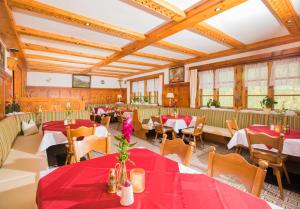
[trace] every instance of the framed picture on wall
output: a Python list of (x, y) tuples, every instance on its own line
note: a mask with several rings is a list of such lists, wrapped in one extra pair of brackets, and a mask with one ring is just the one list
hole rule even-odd
[(5, 49), (4, 45), (0, 42), (0, 69), (4, 70), (5, 66)]
[(89, 75), (85, 75), (73, 74), (72, 79), (72, 87), (75, 88), (90, 88), (91, 86), (91, 76)]
[(177, 66), (179, 67), (170, 68), (169, 71), (169, 83), (173, 83), (184, 82), (185, 71), (184, 70), (184, 66)]

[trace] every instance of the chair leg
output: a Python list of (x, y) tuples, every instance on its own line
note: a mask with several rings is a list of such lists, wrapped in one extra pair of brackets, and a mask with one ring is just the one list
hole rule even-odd
[(287, 170), (284, 162), (283, 161), (283, 165), (282, 165), (285, 176), (287, 180), (288, 184), (292, 184), (291, 183)]
[(280, 196), (283, 201), (284, 199), (283, 188), (281, 178), (281, 174), (280, 170), (276, 168), (274, 171), (276, 176), (279, 189), (280, 193)]
[(87, 155), (87, 157), (89, 160), (93, 158), (91, 158), (91, 153), (89, 152), (85, 155)]
[(185, 135), (185, 134), (182, 134), (182, 138), (184, 141)]
[(156, 132), (155, 139), (154, 140), (156, 141), (158, 136), (158, 132)]
[(67, 155), (65, 165), (71, 164), (70, 163), (70, 154), (68, 152)]
[(202, 135), (201, 134), (199, 135), (200, 141), (201, 145), (202, 143), (203, 149), (204, 147), (204, 143)]

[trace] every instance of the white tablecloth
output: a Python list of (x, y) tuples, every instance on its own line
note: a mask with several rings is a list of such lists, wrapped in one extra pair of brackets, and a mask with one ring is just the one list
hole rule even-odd
[[(197, 117), (196, 116), (192, 116), (192, 119), (188, 127), (186, 123), (183, 119), (177, 119), (179, 118), (175, 119), (176, 118), (168, 119), (164, 124), (164, 126), (171, 127), (176, 132), (174, 133), (179, 133), (179, 130), (184, 129), (190, 127), (194, 127), (196, 122)], [(152, 127), (153, 127), (153, 123), (151, 119), (150, 119), (147, 125), (149, 128)]]
[[(41, 152), (45, 151), (48, 147), (59, 144), (63, 144), (67, 143), (67, 138), (62, 132), (58, 131), (44, 131), (44, 135), (41, 142), (39, 149), (39, 152)], [(95, 131), (95, 135), (99, 137), (106, 136), (107, 136), (108, 132), (108, 131), (105, 126), (98, 126)]]
[[(300, 139), (284, 139), (283, 148), (282, 154), (283, 152), (283, 154), (295, 156), (300, 157)], [(237, 145), (242, 145), (246, 147), (248, 147), (248, 144), (245, 129), (241, 129), (236, 132), (227, 145), (228, 149), (230, 149)], [(266, 146), (264, 145), (255, 145), (256, 148), (265, 149), (269, 150)], [(274, 151), (276, 150), (272, 149), (269, 151)]]

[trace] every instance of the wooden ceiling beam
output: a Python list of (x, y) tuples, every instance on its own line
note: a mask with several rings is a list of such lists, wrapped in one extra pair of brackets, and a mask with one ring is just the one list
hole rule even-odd
[(64, 10), (55, 7), (39, 2), (32, 0), (10, 0), (10, 5), (17, 8), (33, 12), (51, 17), (55, 18), (68, 23), (79, 25), (84, 28), (90, 29), (99, 32), (111, 34), (122, 38), (131, 39), (141, 40), (145, 39), (145, 35), (135, 32), (116, 26), (100, 21), (96, 20), (86, 17)]
[[(104, 50), (117, 51), (121, 51), (121, 48), (119, 47), (103, 43), (94, 42), (76, 38), (74, 37), (66, 36), (59, 34), (55, 33), (51, 33), (22, 26), (17, 26), (17, 31), (21, 34), (23, 34), (36, 37), (58, 41), (65, 42), (78, 45), (101, 49)], [(177, 60), (172, 58), (171, 58), (154, 54), (141, 52), (136, 52), (132, 55), (154, 59), (173, 62)]]
[(23, 70), (26, 70), (27, 66), (24, 53), (22, 48), (21, 45), (20, 39), (15, 29), (15, 23), (11, 10), (7, 4), (7, 0), (1, 0), (0, 3), (0, 38), (3, 42), (5, 45), (7, 49), (14, 48), (19, 49), (18, 53), (11, 54), (11, 56), (15, 56), (20, 60), (20, 64)]
[(201, 22), (192, 27), (191, 30), (200, 34), (212, 40), (220, 43), (227, 46), (240, 49), (245, 47), (245, 44), (233, 38), (221, 31), (209, 25), (204, 22)]
[(21, 26), (17, 26), (16, 29), (18, 33), (31, 36), (37, 37), (45, 39), (55, 40), (56, 41), (67, 42), (73, 44), (85, 46), (102, 49), (104, 50), (117, 51), (121, 51), (121, 48), (116, 46), (111, 45), (104, 43), (98, 43), (85, 40), (76, 38), (74, 37), (66, 36), (55, 33), (52, 33), (35, 29), (27, 27)]
[(75, 66), (65, 65), (50, 63), (46, 62), (30, 61), (28, 63), (29, 66), (37, 66), (50, 67), (61, 68), (65, 68), (76, 69), (83, 70), (86, 69), (81, 67)]
[[(36, 72), (40, 72), (55, 73), (72, 74), (82, 74), (82, 72), (80, 71), (76, 71), (76, 72), (69, 70), (52, 69), (45, 69), (37, 67), (33, 67), (35, 68), (31, 68), (27, 71)], [(118, 78), (121, 76), (117, 75), (110, 75), (99, 73), (89, 73), (89, 75), (101, 76), (106, 77)]]
[[(282, 45), (300, 41), (300, 35), (289, 35), (285, 36), (262, 41), (247, 45), (246, 46), (245, 48), (241, 49), (231, 49), (225, 50), (218, 52), (212, 53), (205, 57), (196, 57), (180, 61), (166, 65), (165, 65), (161, 68), (154, 68), (150, 70), (154, 71), (159, 70), (165, 68), (173, 67), (177, 65), (181, 65), (185, 64), (198, 62), (212, 59), (227, 56), (233, 55), (250, 51), (263, 49), (266, 48)], [(138, 75), (143, 73), (142, 71), (141, 73), (137, 73), (129, 75), (128, 77), (135, 75)], [(125, 78), (127, 77), (122, 77)]]
[(145, 66), (156, 67), (161, 67), (162, 65), (155, 64), (151, 63), (149, 63), (138, 61), (130, 60), (120, 59), (115, 62), (130, 64)]
[(95, 64), (91, 62), (86, 62), (75, 60), (61, 58), (48, 56), (33, 54), (26, 54), (26, 58), (28, 59), (29, 58), (34, 59), (45, 60), (61, 62), (72, 63), (77, 64), (91, 65)]
[(60, 49), (52, 47), (44, 46), (36, 44), (27, 43), (23, 43), (22, 46), (25, 49), (39, 51), (41, 51), (53, 53), (62, 54), (74, 56), (89, 58), (96, 59), (104, 59), (105, 57), (103, 56), (95, 55), (84, 53), (67, 50)]
[(158, 47), (161, 48), (169, 50), (176, 51), (180, 53), (183, 53), (196, 56), (204, 56), (208, 54), (206, 53), (192, 49), (188, 48), (172, 43), (165, 41), (159, 41), (153, 44), (153, 45)]
[(299, 34), (300, 32), (300, 18), (296, 12), (290, 0), (263, 0), (264, 3), (278, 21), (282, 23), (287, 29), (291, 34)]
[(131, 72), (114, 71), (114, 70), (107, 69), (103, 69), (101, 70), (94, 70), (91, 72), (97, 72), (101, 73), (108, 74), (112, 73), (118, 75), (127, 75)]
[[(109, 56), (104, 60), (98, 63), (94, 66), (89, 69), (90, 71), (95, 67), (100, 66), (104, 66), (111, 63), (116, 61), (121, 58), (134, 52), (149, 45), (159, 41), (184, 29), (189, 28), (198, 23), (215, 15), (225, 11), (242, 3), (247, 0), (211, 0), (209, 1), (204, 1), (197, 5), (191, 9), (186, 11), (186, 18), (178, 22), (174, 21), (169, 22), (156, 29), (153, 30), (147, 34), (145, 39), (141, 40), (135, 41), (123, 47), (121, 52), (117, 52), (110, 56)], [(217, 11), (217, 8), (223, 8), (219, 11)]]
[(181, 10), (173, 5), (164, 0), (133, 0), (131, 1), (141, 6), (151, 10), (164, 16), (175, 21), (179, 21), (185, 18), (186, 17), (185, 12)]
[(136, 68), (132, 67), (123, 66), (111, 65), (108, 65), (104, 67), (107, 67), (119, 69), (122, 69), (127, 70), (125, 69), (134, 70), (143, 71), (147, 71), (147, 69)]

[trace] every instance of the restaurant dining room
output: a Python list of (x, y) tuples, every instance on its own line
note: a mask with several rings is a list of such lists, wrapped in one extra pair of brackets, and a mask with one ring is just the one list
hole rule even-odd
[(242, 209), (300, 209), (300, 0), (0, 0), (0, 209)]

